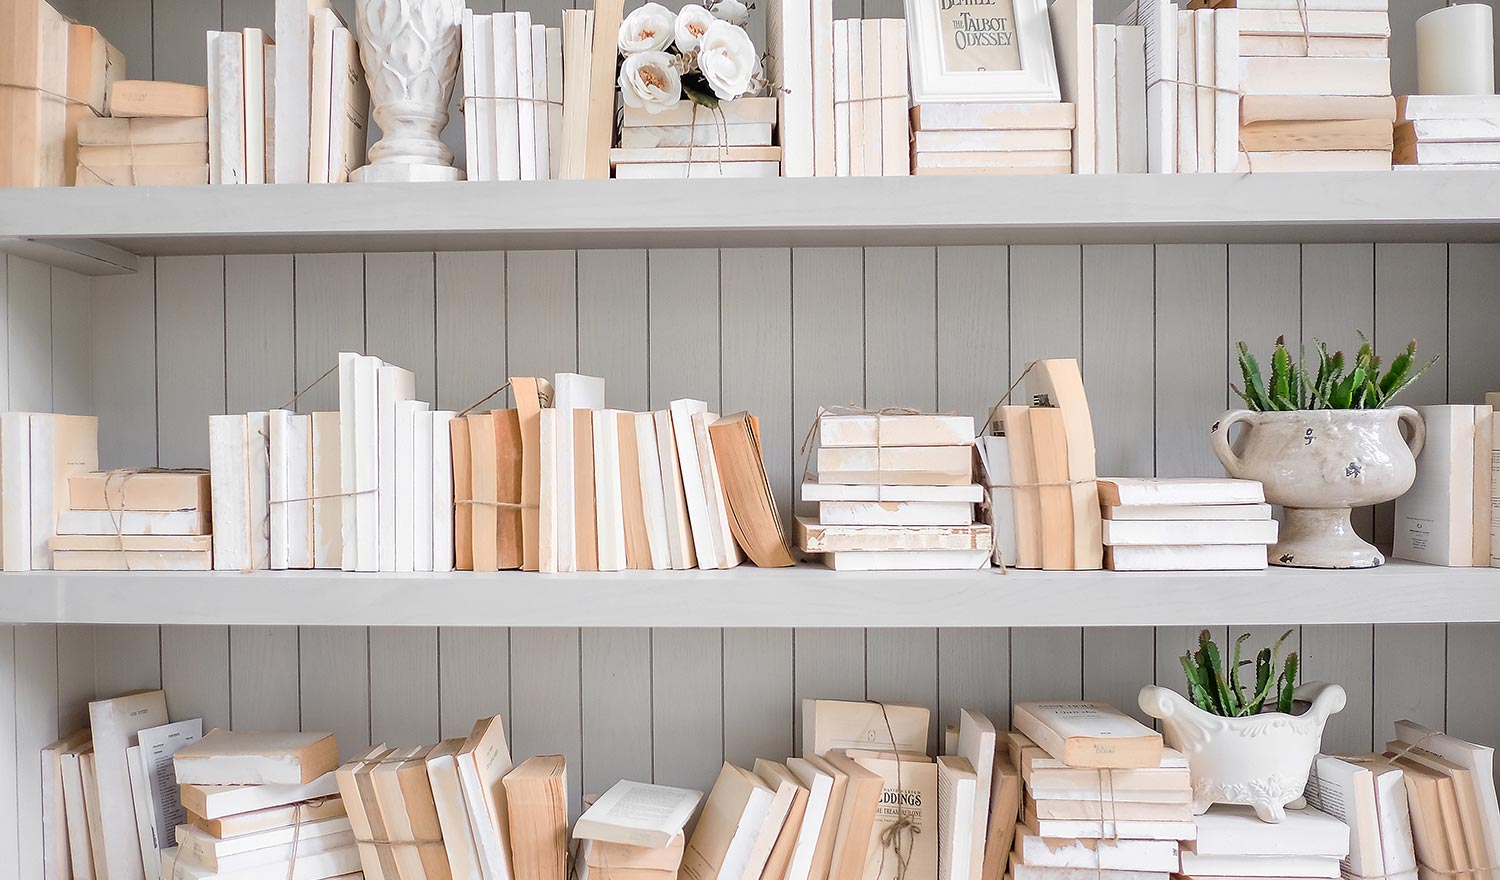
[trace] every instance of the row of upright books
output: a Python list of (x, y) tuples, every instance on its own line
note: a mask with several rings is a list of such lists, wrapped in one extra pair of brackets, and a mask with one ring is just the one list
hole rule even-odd
[(1500, 567), (1500, 431), (1494, 430), (1495, 412), (1500, 406), (1500, 391), (1486, 394), (1486, 403), (1418, 406), (1428, 436), (1417, 459), (1417, 476), (1411, 488), (1396, 501), (1394, 557), (1425, 563), (1458, 567)]

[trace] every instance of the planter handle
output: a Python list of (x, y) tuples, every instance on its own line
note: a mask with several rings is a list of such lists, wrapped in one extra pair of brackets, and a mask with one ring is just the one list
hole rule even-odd
[(1141, 709), (1150, 717), (1163, 720), (1181, 713), (1184, 707), (1194, 708), (1184, 696), (1170, 689), (1148, 684), (1139, 691), (1138, 702)]
[(1315, 721), (1321, 726), (1332, 715), (1342, 710), (1347, 702), (1346, 693), (1340, 685), (1321, 682), (1307, 682), (1297, 687), (1294, 692), (1294, 699), (1308, 701), (1310, 705), (1305, 717)]
[(1229, 475), (1233, 478), (1237, 475), (1241, 460), (1232, 450), (1229, 438), (1230, 430), (1234, 424), (1247, 420), (1255, 414), (1249, 410), (1241, 409), (1226, 412), (1211, 428), (1211, 438), (1214, 452)]
[(1394, 406), (1387, 409), (1397, 414), (1398, 423), (1405, 423), (1408, 427), (1410, 434), (1410, 438), (1407, 443), (1414, 457), (1419, 456), (1425, 445), (1425, 423), (1420, 414), (1410, 406)]

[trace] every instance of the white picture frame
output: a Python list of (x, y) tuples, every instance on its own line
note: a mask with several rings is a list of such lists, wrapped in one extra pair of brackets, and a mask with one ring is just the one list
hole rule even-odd
[[(1060, 102), (1060, 89), (1046, 0), (904, 0), (908, 31), (912, 103), (947, 102)], [(999, 59), (1001, 66), (990, 70), (975, 62)]]

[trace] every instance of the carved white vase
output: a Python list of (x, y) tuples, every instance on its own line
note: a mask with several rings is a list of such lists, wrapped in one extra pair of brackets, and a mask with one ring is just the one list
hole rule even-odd
[(458, 61), (463, 0), (356, 0), (356, 24), (361, 56), (374, 105), (373, 116), (383, 135), (369, 151), (369, 164), (350, 174), (353, 182), (444, 181), (461, 180), (464, 174), (452, 165), (453, 155), (439, 137), (448, 120), (448, 105), (454, 86)]
[(1346, 705), (1345, 691), (1337, 684), (1307, 683), (1295, 690), (1295, 699), (1307, 707), (1297, 716), (1273, 711), (1239, 718), (1222, 717), (1201, 710), (1181, 694), (1159, 686), (1147, 686), (1140, 691), (1139, 704), (1148, 715), (1161, 720), (1167, 745), (1184, 753), (1188, 759), (1192, 786), (1192, 810), (1199, 816), (1215, 803), (1250, 805), (1264, 822), (1277, 823), (1285, 817), (1284, 807), (1302, 796), (1328, 719)]

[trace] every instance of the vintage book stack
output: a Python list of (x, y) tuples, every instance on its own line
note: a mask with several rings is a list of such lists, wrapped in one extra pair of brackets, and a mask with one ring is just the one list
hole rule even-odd
[[(913, 170), (910, 130), (906, 22), (902, 19), (852, 19), (831, 22), (833, 174), (839, 176), (908, 176)], [(814, 109), (814, 127), (819, 135), (826, 134), (821, 114), (827, 110), (819, 106)], [(814, 72), (821, 76), (830, 56), (820, 54)], [(814, 98), (822, 95), (814, 83)]]
[[(1418, 876), (1435, 877), (1488, 873), (1496, 862), (1495, 853), (1500, 852), (1500, 815), (1494, 778), (1494, 751), (1403, 719), (1395, 724), (1396, 740), (1387, 743), (1383, 757), (1401, 769), (1405, 783)], [(1398, 832), (1396, 839), (1398, 850), (1401, 842)]]
[[(478, 15), (465, 8), (461, 25), (461, 74), (468, 180), (542, 180), (562, 177), (565, 75), (569, 44), (584, 35), (571, 33), (585, 13), (565, 17), (562, 28), (533, 24), (530, 11)], [(573, 66), (587, 73), (586, 58)]]
[(721, 103), (714, 111), (685, 99), (670, 109), (653, 114), (642, 108), (624, 107), (618, 147), (609, 151), (615, 178), (781, 177), (782, 146), (774, 146), (778, 99), (770, 97), (745, 97)]
[[(1241, 40), (1242, 22), (1251, 23), (1255, 15), (1281, 15), (1277, 10), (1235, 9), (1233, 3), (1220, 3), (1194, 2), (1185, 10), (1175, 10), (1175, 80), (1177, 85), (1176, 108), (1176, 170), (1180, 173), (1234, 172), (1241, 169), (1240, 122), (1238, 108), (1241, 95), (1250, 93), (1248, 84), (1242, 82)], [(1287, 6), (1293, 21), (1297, 19), (1295, 0), (1267, 0), (1270, 6)], [(1274, 65), (1282, 59), (1266, 59)]]
[(1492, 95), (1441, 96), (1406, 96), (1397, 99), (1397, 123), (1395, 131), (1395, 164), (1399, 170), (1446, 169), (1500, 169), (1500, 97)]
[(1500, 405), (1500, 393), (1487, 393), (1485, 405), (1439, 405), (1418, 407), (1427, 428), (1427, 440), (1417, 460), (1417, 475), (1411, 489), (1396, 501), (1396, 529), (1393, 557), (1443, 566), (1500, 566), (1500, 453), (1499, 432), (1494, 431), (1494, 412)]
[(1250, 480), (1195, 478), (1111, 478), (1098, 481), (1107, 568), (1118, 571), (1257, 570), (1267, 568), (1267, 545), (1276, 543), (1279, 525), (1265, 501), (1261, 482)]
[(1075, 105), (1070, 103), (952, 103), (923, 103), (911, 109), (911, 126), (913, 130), (912, 167), (915, 175), (994, 174), (1066, 174), (1072, 172)]
[(49, 540), (54, 570), (161, 571), (206, 571), (212, 568), (210, 478), (207, 470), (160, 470), (146, 469), (80, 473), (67, 478), (67, 505), (57, 512), (57, 535)]
[(76, 131), (76, 186), (186, 185), (209, 183), (208, 110), (208, 91), (200, 86), (169, 82), (127, 80), (113, 83), (108, 116), (83, 118)]
[(335, 769), (340, 765), (335, 737), (326, 733), (256, 733), (215, 730), (176, 751), (171, 760), (183, 810), (183, 820), (161, 847), (159, 877), (172, 879), (289, 876), (318, 880), (360, 871), (360, 857), (347, 799), (341, 798)]
[(77, 166), (78, 126), (84, 120), (108, 114), (112, 86), (125, 76), (125, 57), (93, 27), (72, 22), (43, 0), (0, 0), (0, 20), (7, 24), (0, 38), (0, 150), (0, 187), (28, 187), (73, 185)]
[(1287, 810), (1282, 821), (1276, 823), (1264, 822), (1250, 806), (1216, 804), (1197, 818), (1197, 839), (1185, 845), (1181, 857), (1182, 880), (1220, 880), (1224, 878), (1265, 877), (1335, 880), (1341, 876), (1341, 861), (1348, 859), (1351, 842), (1350, 828), (1344, 822), (1313, 808)]
[(995, 563), (1026, 569), (1067, 570), (1099, 570), (1104, 562), (1092, 421), (1077, 359), (1047, 359), (1030, 364), (1023, 378), (1032, 406), (1000, 404), (993, 408), (988, 433), (976, 441), (976, 450), (984, 475), (986, 516), (994, 531)]
[(1315, 760), (1305, 793), (1308, 805), (1342, 822), (1349, 828), (1348, 854), (1339, 865), (1340, 876), (1352, 880), (1369, 880), (1392, 877), (1418, 877), (1405, 772), (1392, 760), (1379, 755), (1319, 756)]
[(0, 563), (5, 571), (15, 572), (52, 569), (54, 563), (51, 543), (60, 533), (60, 518), (69, 506), (69, 477), (98, 470), (98, 421), (96, 417), (38, 413), (0, 412), (0, 500)]
[[(1386, 0), (1353, 4), (1331, 0), (1257, 0), (1234, 9), (1216, 8), (1212, 15), (1238, 17), (1237, 34), (1226, 28), (1201, 26), (1179, 29), (1179, 36), (1191, 31), (1200, 58), (1204, 40), (1238, 39), (1238, 65), (1213, 65), (1214, 71), (1233, 70), (1239, 79), (1231, 86), (1243, 96), (1236, 169), (1245, 172), (1390, 170), (1395, 103), (1392, 95), (1388, 51), (1391, 32)], [(1197, 124), (1201, 135), (1204, 97), (1200, 88)], [(1213, 95), (1224, 95), (1225, 82), (1215, 79)], [(1234, 3), (1203, 4), (1223, 7)], [(1215, 155), (1225, 152), (1221, 143)]]
[(453, 422), (451, 439), (456, 506), (456, 568), (483, 571), (518, 568), (545, 572), (710, 569), (732, 568), (742, 561), (741, 551), (759, 566), (787, 566), (793, 562), (763, 465), (757, 419), (745, 412), (719, 418), (703, 400), (673, 400), (664, 411), (635, 413), (605, 407), (603, 378), (562, 372), (553, 378), (512, 377), (509, 383), (517, 408), (470, 413)]
[(799, 545), (804, 552), (822, 554), (823, 563), (836, 570), (974, 569), (988, 566), (993, 546), (993, 531), (986, 525), (975, 521), (973, 504), (980, 492), (974, 477), (974, 419), (969, 416), (833, 410), (819, 410), (808, 473), (802, 488), (803, 501), (818, 501), (819, 516), (797, 518)]
[(574, 825), (573, 838), (578, 843), (573, 853), (573, 863), (578, 880), (676, 880), (684, 858), (686, 847), (685, 828), (703, 797), (699, 791), (622, 780), (611, 787), (587, 809)]
[(1085, 875), (1096, 880), (1167, 880), (1179, 871), (1181, 843), (1198, 837), (1190, 805), (1192, 790), (1186, 756), (1163, 746), (1161, 735), (1111, 706), (1102, 703), (1032, 702), (1013, 706), (1013, 722), (1018, 731), (1009, 734), (1007, 745), (1012, 763), (1019, 768), (1025, 786), (1025, 803), (1007, 875), (1015, 880), (1062, 880)]

